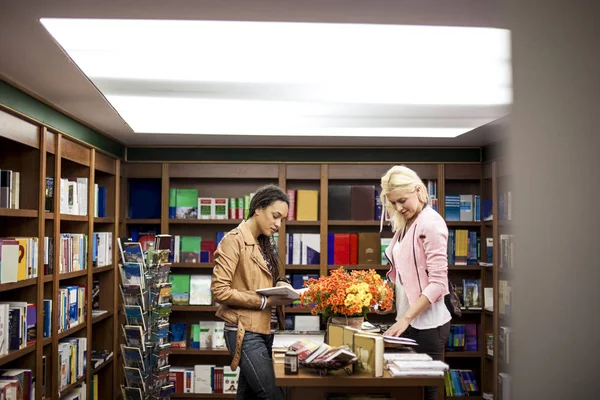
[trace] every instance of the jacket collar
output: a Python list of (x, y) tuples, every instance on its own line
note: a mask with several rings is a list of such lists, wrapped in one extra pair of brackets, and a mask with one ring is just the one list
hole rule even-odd
[(255, 245), (256, 241), (249, 228), (245, 220), (241, 220), (243, 221), (238, 225), (238, 227), (241, 233), (245, 243), (248, 245)]

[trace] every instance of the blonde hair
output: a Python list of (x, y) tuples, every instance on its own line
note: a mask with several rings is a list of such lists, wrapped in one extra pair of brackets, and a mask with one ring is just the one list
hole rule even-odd
[(427, 204), (429, 200), (427, 189), (417, 173), (404, 165), (391, 167), (381, 178), (381, 192), (380, 196), (383, 207), (381, 221), (381, 229), (383, 225), (384, 213), (387, 211), (391, 217), (392, 231), (395, 232), (399, 229), (403, 229), (406, 223), (405, 219), (402, 216), (395, 208), (393, 204), (387, 199), (387, 195), (392, 192), (397, 191), (404, 193), (411, 193), (417, 190), (417, 186), (421, 188), (416, 195), (421, 203)]

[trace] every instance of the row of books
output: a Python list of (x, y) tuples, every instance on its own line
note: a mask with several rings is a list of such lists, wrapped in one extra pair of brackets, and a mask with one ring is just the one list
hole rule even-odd
[(74, 383), (80, 378), (84, 376), (86, 372), (87, 356), (87, 337), (72, 337), (74, 338), (62, 339), (58, 344), (58, 356), (57, 365), (59, 373), (58, 378), (58, 387), (62, 389), (69, 385)]
[(512, 286), (509, 281), (501, 278), (498, 282), (498, 301), (499, 299), (498, 310), (499, 314), (504, 315), (510, 315), (511, 311), (512, 296), (513, 296), (512, 290)]
[(481, 279), (462, 279), (462, 285), (456, 285), (456, 292), (461, 302), (461, 308), (465, 309), (480, 310), (483, 308), (483, 302), (481, 296), (483, 289)]
[[(206, 263), (213, 262), (214, 258), (214, 253), (217, 246), (217, 241), (204, 239), (200, 236), (185, 236), (175, 235), (172, 239), (174, 244), (171, 255), (171, 261), (176, 263), (180, 262), (189, 263)], [(224, 235), (224, 233), (217, 235), (217, 240), (220, 240)]]
[(237, 198), (215, 197), (199, 197), (197, 189), (181, 188), (169, 188), (169, 219), (240, 219), (245, 218), (248, 212), (250, 203), (254, 193), (247, 194), (242, 197)]
[(0, 208), (11, 209), (20, 209), (20, 172), (14, 171), (12, 170), (0, 169)]
[(204, 274), (170, 274), (169, 281), (172, 285), (171, 292), (173, 305), (212, 305), (213, 300), (210, 288), (212, 280), (212, 275)]
[(78, 233), (61, 233), (59, 240), (59, 273), (65, 273), (78, 271), (88, 269), (88, 260), (87, 258), (89, 246), (87, 235)]
[[(58, 332), (62, 332), (79, 325), (85, 322), (87, 307), (87, 299), (86, 295), (87, 291), (87, 287), (83, 285), (72, 285), (59, 287), (58, 294)], [(50, 302), (50, 312), (52, 305)]]
[(499, 269), (514, 269), (514, 264), (513, 260), (514, 256), (514, 235), (510, 234), (500, 234), (500, 240), (499, 263)]
[(6, 283), (15, 282), (37, 277), (38, 275), (38, 237), (15, 237), (13, 238), (0, 238), (0, 283)]
[(226, 349), (224, 334), (224, 321), (200, 321), (196, 324), (191, 324), (188, 329), (188, 324), (181, 322), (172, 322), (170, 325), (170, 342), (172, 348), (184, 349), (188, 348), (205, 349)]
[(35, 400), (35, 378), (31, 369), (23, 369), (13, 368), (11, 369), (0, 369), (0, 399), (12, 399)]
[(448, 247), (447, 245), (448, 261), (448, 265), (479, 265), (479, 261), (481, 258), (481, 242), (480, 237), (477, 232), (461, 229), (463, 230), (456, 230), (450, 229), (448, 232)]
[(445, 390), (447, 396), (470, 396), (479, 392), (479, 388), (472, 370), (458, 369), (450, 369), (445, 375)]
[(482, 219), (486, 221), (492, 219), (492, 200), (481, 200), (481, 196), (470, 194), (447, 194), (445, 197), (445, 217), (446, 221), (462, 221), (466, 222), (475, 221), (481, 221)]
[(0, 303), (0, 355), (6, 355), (11, 351), (21, 349), (36, 342), (36, 328), (37, 324), (36, 305), (25, 302), (7, 302), (5, 303)]
[(88, 178), (84, 177), (79, 177), (75, 178), (60, 178), (60, 191), (59, 195), (60, 203), (60, 213), (64, 214), (85, 216), (88, 215)]
[(292, 221), (296, 220), (299, 221), (318, 221), (318, 206), (319, 202), (318, 198), (319, 194), (319, 190), (297, 189), (288, 189), (286, 193), (289, 201), (287, 220)]
[(113, 236), (112, 232), (94, 232), (92, 238), (92, 263), (93, 267), (101, 267), (105, 266), (112, 265), (113, 249), (112, 251)]
[(352, 265), (361, 264), (376, 265), (387, 264), (383, 252), (392, 240), (390, 239), (381, 238), (379, 233), (362, 232), (358, 233), (329, 233), (327, 239), (328, 249), (327, 253), (328, 257), (328, 265)]
[(169, 381), (175, 386), (175, 393), (216, 393), (233, 394), (237, 393), (237, 389), (239, 377), (239, 368), (233, 370), (228, 366), (204, 365), (194, 365), (194, 367), (171, 367), (169, 374)]
[(446, 345), (446, 352), (467, 351), (478, 351), (477, 338), (477, 325), (469, 323), (467, 324), (453, 324), (450, 326), (450, 330)]

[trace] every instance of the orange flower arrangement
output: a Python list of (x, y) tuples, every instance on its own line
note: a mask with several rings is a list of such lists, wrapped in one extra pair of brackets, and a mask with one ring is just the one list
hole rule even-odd
[(323, 276), (318, 279), (309, 279), (305, 284), (306, 290), (300, 295), (301, 305), (312, 307), (311, 313), (314, 315), (321, 314), (326, 318), (343, 316), (352, 317), (365, 317), (372, 308), (376, 306), (382, 311), (391, 310), (393, 303), (394, 292), (375, 270), (353, 270), (349, 272), (342, 267), (332, 271), (329, 276)]

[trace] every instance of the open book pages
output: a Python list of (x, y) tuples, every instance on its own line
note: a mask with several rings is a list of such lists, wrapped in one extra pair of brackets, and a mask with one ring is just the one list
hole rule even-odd
[(307, 288), (298, 289), (294, 289), (289, 286), (285, 285), (285, 286), (272, 287), (266, 288), (262, 288), (255, 291), (261, 295), (268, 296), (282, 296), (290, 299), (294, 299), (294, 300), (299, 298), (300, 294), (307, 290)]
[(404, 337), (387, 336), (383, 336), (385, 342), (394, 343), (410, 346), (418, 346), (417, 342), (413, 339), (408, 338)]

